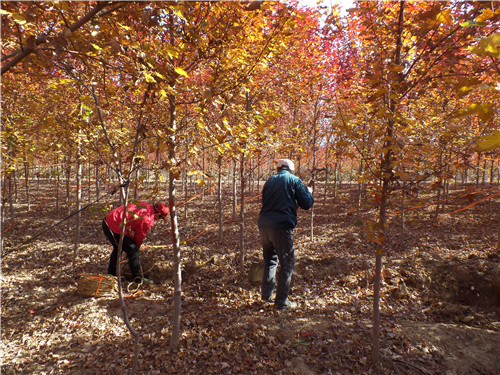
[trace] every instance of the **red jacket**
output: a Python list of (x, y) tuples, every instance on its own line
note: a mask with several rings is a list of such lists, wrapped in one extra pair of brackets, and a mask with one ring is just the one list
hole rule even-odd
[[(155, 211), (153, 205), (143, 202), (138, 202), (137, 204), (129, 203), (126, 212), (127, 222), (125, 230), (125, 235), (133, 239), (134, 243), (139, 247), (141, 246), (147, 233), (152, 227), (155, 221)], [(111, 211), (106, 218), (106, 222), (110, 230), (115, 233), (120, 234), (122, 227), (122, 214), (124, 209), (124, 205)]]

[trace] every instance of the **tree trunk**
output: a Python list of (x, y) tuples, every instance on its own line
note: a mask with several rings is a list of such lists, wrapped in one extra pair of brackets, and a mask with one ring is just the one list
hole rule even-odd
[[(182, 295), (182, 283), (181, 270), (182, 266), (181, 253), (179, 234), (178, 222), (176, 210), (176, 189), (175, 187), (176, 173), (173, 172), (177, 169), (176, 152), (176, 132), (177, 128), (176, 119), (176, 110), (175, 95), (169, 94), (169, 123), (167, 127), (168, 134), (169, 152), (168, 151), (170, 168), (169, 177), (169, 203), (171, 223), (172, 242), (173, 248), (174, 272), (174, 287), (173, 306), (172, 329), (169, 346), (173, 350), (177, 350), (179, 344), (180, 330)], [(172, 17), (172, 12), (169, 16)]]
[[(316, 103), (315, 108), (313, 128), (313, 155), (312, 176), (311, 175), (312, 184), (311, 188), (312, 188), (314, 193), (316, 174), (316, 160), (317, 152), (316, 148), (317, 136), (317, 121), (319, 114), (319, 103)], [(314, 205), (310, 210), (310, 241), (314, 241)]]
[(331, 136), (329, 136), (327, 140), (325, 155), (325, 175), (324, 182), (323, 203), (324, 207), (326, 205), (328, 188), (328, 181), (329, 175), (328, 171), (329, 171), (328, 165), (329, 155), (330, 144), (331, 140), (330, 141)]
[(56, 186), (55, 199), (56, 197), (56, 212), (60, 211), (59, 210), (59, 195), (60, 179), (60, 175), (59, 166), (57, 166)]
[[(174, 287), (173, 306), (172, 329), (170, 340), (170, 348), (176, 350), (179, 344), (182, 296), (182, 278), (181, 274), (182, 262), (177, 215), (175, 207), (176, 196), (175, 181), (175, 177), (173, 173), (170, 173), (169, 182), (169, 201), (171, 224), (171, 228), (173, 249), (174, 271)], [(175, 158), (175, 154), (171, 155), (171, 157)]]
[[(71, 199), (70, 195), (71, 171), (70, 159), (67, 160), (66, 173), (66, 197), (67, 215), (69, 216), (71, 213), (71, 207), (70, 205)], [(71, 219), (68, 219), (67, 224), (67, 228), (68, 232), (70, 232), (71, 226)]]
[(357, 203), (356, 201), (357, 207), (357, 213), (358, 217), (360, 215), (362, 200), (363, 187), (363, 183), (361, 181), (363, 177), (364, 169), (364, 165), (362, 157), (360, 160), (359, 173), (358, 189), (357, 198)]
[(91, 181), (92, 175), (91, 177), (92, 168), (91, 161), (89, 157), (88, 166), (88, 178), (87, 193), (88, 191), (87, 203), (89, 203), (90, 205), (91, 199), (91, 189), (92, 185)]
[(333, 194), (333, 198), (335, 202), (336, 201), (338, 192), (338, 163), (336, 160), (334, 167), (334, 172), (333, 170), (334, 176), (334, 184), (333, 188), (334, 188)]
[(480, 164), (481, 154), (479, 151), (477, 156), (476, 171), (476, 190), (479, 189), (480, 171)]
[(233, 221), (236, 221), (236, 216), (237, 198), (237, 183), (236, 174), (237, 176), (236, 170), (237, 162), (235, 158), (233, 161), (233, 190), (232, 188), (233, 194)]
[(245, 158), (243, 153), (241, 156), (240, 169), (240, 185), (241, 183), (240, 190), (241, 194), (240, 195), (240, 271), (242, 278), (245, 272), (244, 270), (245, 258), (246, 254), (245, 245), (245, 185), (244, 162)]
[(30, 208), (30, 198), (29, 191), (30, 193), (29, 186), (29, 163), (25, 161), (24, 163), (25, 177), (25, 189), (26, 199), (27, 209), (29, 212)]
[[(139, 351), (139, 341), (140, 337), (138, 332), (133, 328), (130, 322), (128, 315), (127, 307), (125, 303), (123, 292), (122, 280), (121, 273), (121, 265), (120, 256), (122, 253), (124, 234), (125, 236), (125, 228), (127, 223), (125, 211), (124, 209), (122, 219), (122, 229), (118, 246), (118, 258), (116, 266), (116, 272), (118, 284), (118, 295), (123, 316), (123, 320), (127, 328), (131, 334), (134, 339), (134, 359), (133, 363), (132, 374), (137, 374)], [(125, 207), (129, 206), (128, 205), (129, 188), (128, 185), (122, 189), (120, 195), (124, 202)], [(120, 185), (123, 184), (123, 179), (119, 176)]]
[[(189, 188), (188, 181), (187, 171), (184, 171), (183, 176), (183, 186), (184, 198), (184, 202), (186, 202), (187, 201), (189, 192), (188, 191)], [(187, 219), (188, 209), (188, 204), (184, 204), (183, 214), (183, 218), (186, 219)], [(188, 153), (187, 149), (186, 151), (186, 155)], [(186, 148), (188, 147), (186, 143)]]
[(100, 199), (100, 180), (99, 167), (96, 163), (95, 170), (95, 179), (96, 183), (95, 188), (96, 200)]
[(78, 257), (80, 240), (81, 236), (81, 212), (80, 212), (82, 204), (82, 166), (81, 143), (81, 131), (80, 129), (78, 140), (78, 146), (76, 178), (76, 187), (77, 191), (76, 198), (76, 211), (78, 212), (76, 216), (75, 239), (73, 254), (73, 267), (77, 266), (76, 265), (76, 261)]
[(438, 218), (440, 211), (440, 206), (441, 194), (441, 190), (439, 187), (437, 190), (437, 196), (436, 201), (437, 201), (436, 205), (436, 209), (434, 215), (435, 218)]
[(400, 219), (401, 223), (400, 232), (400, 251), (404, 251), (405, 249), (405, 198), (407, 185), (406, 180), (403, 179), (400, 210), (401, 209)]
[(492, 158), (490, 167), (490, 171), (489, 182), (491, 186), (493, 186), (494, 178), (494, 159)]
[(10, 213), (10, 224), (13, 225), (14, 223), (15, 214), (14, 211), (13, 192), (12, 181), (12, 175), (13, 174), (9, 173), (7, 179), (8, 177), (9, 196), (8, 194)]
[(14, 185), (14, 202), (17, 203), (18, 201), (18, 182), (16, 171), (15, 169), (12, 173), (13, 177)]
[(218, 242), (219, 244), (222, 243), (223, 235), (223, 216), (222, 195), (222, 156), (219, 155), (217, 162), (218, 166), (218, 189), (217, 193), (218, 207), (219, 221)]
[[(386, 131), (386, 139), (384, 143), (384, 150), (386, 150), (381, 165), (381, 172), (382, 186), (379, 210), (379, 225), (380, 236), (376, 235), (377, 239), (377, 245), (375, 265), (374, 287), (373, 308), (373, 332), (372, 359), (374, 367), (379, 368), (380, 346), (380, 297), (381, 275), (385, 238), (386, 212), (390, 191), (390, 187), (393, 177), (393, 169), (392, 165), (393, 159), (393, 153), (392, 149), (395, 123), (393, 119), (389, 118)], [(399, 2), (400, 7), (394, 63), (399, 66), (401, 62), (401, 36), (403, 27), (404, 15), (404, 0)], [(389, 99), (389, 108), (390, 113), (395, 113), (396, 104), (392, 95)]]

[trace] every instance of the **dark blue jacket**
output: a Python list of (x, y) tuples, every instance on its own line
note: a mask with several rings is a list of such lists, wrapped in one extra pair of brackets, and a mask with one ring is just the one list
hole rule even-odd
[(284, 169), (269, 178), (265, 183), (262, 194), (262, 208), (259, 215), (258, 224), (259, 227), (268, 227), (278, 229), (294, 229), (297, 223), (297, 205), (306, 210), (310, 209), (313, 205), (314, 199), (311, 193), (309, 193), (300, 178), (290, 173), (288, 170)]

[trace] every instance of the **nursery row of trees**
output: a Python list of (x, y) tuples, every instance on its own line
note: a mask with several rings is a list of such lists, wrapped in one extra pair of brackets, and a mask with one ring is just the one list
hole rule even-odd
[[(138, 182), (146, 169), (161, 183), (160, 176), (167, 172), (170, 207), (176, 207), (176, 180), (195, 175), (200, 186), (209, 181), (216, 183), (219, 175), (238, 172), (242, 193), (249, 174), (264, 175), (274, 168), (274, 160), (284, 156), (295, 160), (306, 179), (332, 181), (347, 167), (358, 183), (374, 185), (378, 210), (370, 237), (377, 246), (376, 275), (380, 275), (388, 200), (396, 187), (407, 189), (426, 181), (441, 187), (473, 167), (477, 184), (481, 175), (491, 182), (498, 178), (500, 132), (498, 128), (500, 8), (494, 1), (459, 2), (358, 1), (344, 14), (337, 8), (304, 9), (294, 2), (133, 2), (111, 1), (87, 2), (2, 2), (1, 18), (2, 26), (2, 193), (14, 178), (29, 177), (31, 168), (58, 165), (81, 186), (86, 166), (106, 166), (117, 183)], [(175, 304), (180, 314), (180, 252), (176, 210), (172, 210), (174, 257), (179, 276), (175, 281)], [(177, 346), (179, 321), (175, 321), (171, 345)], [(378, 302), (374, 303), (374, 319), (378, 328)], [(125, 203), (129, 199), (128, 186), (121, 191)], [(374, 301), (378, 301), (379, 281), (376, 277)], [(244, 223), (244, 205), (239, 219)]]

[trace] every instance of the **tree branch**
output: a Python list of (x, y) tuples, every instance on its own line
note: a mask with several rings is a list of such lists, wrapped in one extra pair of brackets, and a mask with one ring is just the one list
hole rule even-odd
[[(34, 52), (38, 46), (42, 44), (47, 43), (49, 35), (47, 34), (42, 34), (34, 40), (32, 46), (25, 46), (21, 45), (21, 48), (7, 55), (13, 57), (5, 63), (1, 68), (1, 76), (15, 66), (25, 58)], [(85, 15), (77, 21), (68, 27), (71, 32), (75, 31), (81, 27), (93, 18), (103, 9), (109, 4), (109, 1), (103, 1), (97, 3), (95, 7), (93, 8)]]

